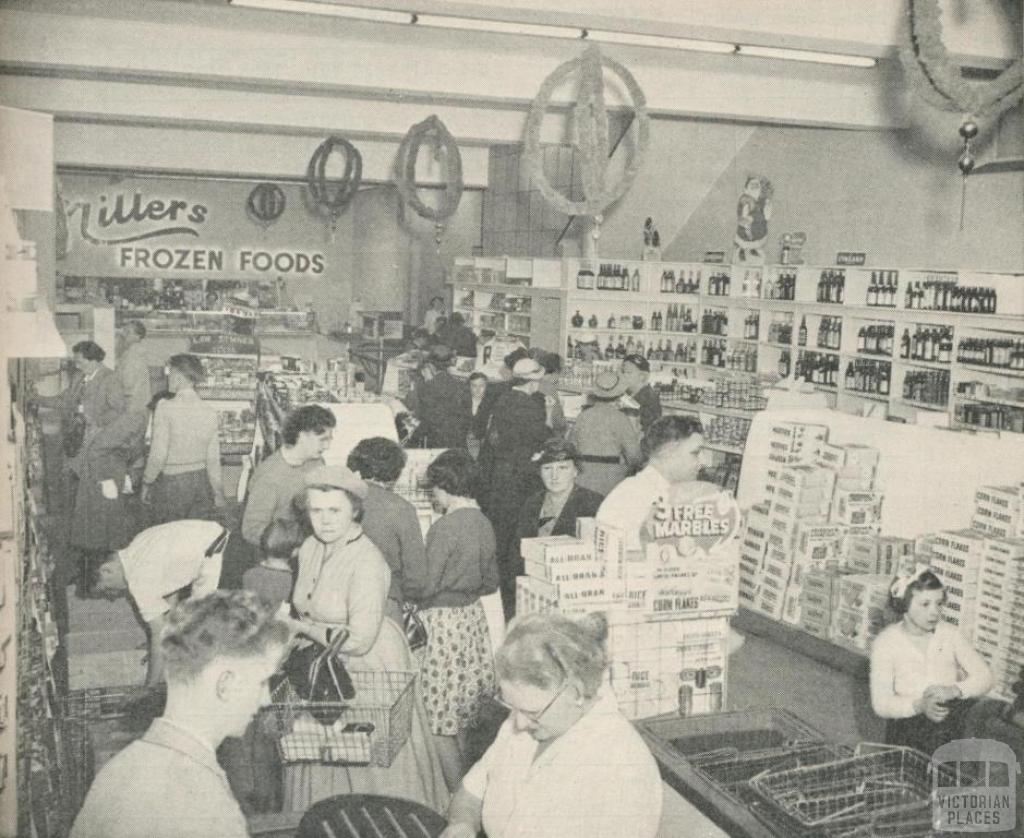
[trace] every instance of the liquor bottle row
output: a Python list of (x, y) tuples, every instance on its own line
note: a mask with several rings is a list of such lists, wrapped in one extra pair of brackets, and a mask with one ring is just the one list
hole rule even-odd
[(833, 269), (826, 269), (821, 272), (817, 286), (816, 301), (820, 303), (828, 303), (843, 304), (845, 297), (845, 271)]
[(757, 352), (756, 348), (739, 347), (729, 348), (724, 340), (722, 341), (706, 341), (702, 343), (701, 363), (712, 367), (753, 373), (757, 373)]
[(641, 280), (639, 269), (634, 269), (631, 275), (628, 268), (620, 264), (608, 263), (600, 263), (596, 277), (591, 267), (581, 266), (577, 274), (577, 290), (601, 290), (639, 292), (641, 288)]
[(767, 402), (762, 385), (756, 380), (730, 378), (715, 381), (713, 386), (703, 390), (700, 396), (701, 403), (710, 406), (754, 411), (765, 409)]
[(708, 295), (713, 296), (729, 296), (731, 287), (731, 275), (726, 272), (719, 271), (710, 275), (708, 279)]
[(842, 323), (841, 318), (835, 317), (822, 317), (819, 322), (816, 338), (816, 344), (817, 348), (833, 350), (838, 351), (841, 345)]
[(693, 317), (693, 310), (690, 306), (679, 304), (670, 304), (665, 312), (657, 311), (651, 316), (651, 330), (684, 333), (694, 333), (697, 329), (697, 324)]
[[(644, 318), (639, 315), (610, 315), (605, 324), (606, 329), (637, 330), (643, 330), (645, 326)], [(588, 328), (595, 329), (602, 326), (596, 314), (591, 313), (586, 321), (578, 309), (570, 320), (573, 328), (582, 328), (585, 322)]]
[(703, 313), (701, 320), (701, 331), (703, 334), (727, 336), (728, 332), (728, 312), (721, 310), (708, 310)]
[(894, 325), (872, 324), (866, 326), (862, 326), (858, 329), (857, 340), (857, 353), (891, 356), (894, 348), (894, 337), (895, 329)]
[(949, 372), (945, 370), (916, 370), (906, 372), (903, 382), (903, 398), (911, 401), (938, 406), (944, 406), (948, 403), (950, 376)]
[(961, 339), (957, 349), (957, 358), (958, 362), (1018, 371), (1024, 371), (1024, 340), (1004, 339), (972, 339)]
[(956, 404), (955, 413), (957, 421), (966, 424), (979, 427), (1019, 433), (1024, 433), (1024, 408), (1002, 405), (965, 402)]
[(889, 395), (891, 387), (891, 363), (865, 359), (858, 359), (848, 363), (845, 373), (844, 386), (847, 391), (875, 394), (885, 396)]
[(908, 329), (904, 330), (900, 344), (900, 358), (948, 364), (951, 360), (953, 345), (953, 332), (952, 327), (941, 327), (929, 328), (917, 326), (912, 337)]
[(835, 387), (837, 382), (839, 367), (839, 357), (835, 355), (801, 351), (798, 355), (796, 363), (795, 378), (814, 384)]
[(791, 344), (793, 328), (791, 321), (772, 320), (769, 325), (768, 336), (768, 342), (786, 344)]
[(702, 273), (701, 269), (685, 271), (681, 269), (677, 278), (675, 270), (669, 269), (662, 272), (660, 287), (660, 293), (693, 294), (699, 293), (702, 281)]
[(789, 301), (795, 300), (795, 286), (798, 272), (794, 271), (778, 272), (774, 281), (769, 280), (765, 287), (765, 299)]
[(744, 317), (743, 338), (749, 340), (757, 340), (759, 335), (759, 315), (756, 313), (752, 313)]
[(905, 295), (905, 309), (945, 311), (964, 313), (993, 314), (997, 313), (997, 293), (995, 289), (969, 286), (959, 286), (953, 281), (928, 280), (908, 283)]
[(722, 444), (732, 446), (743, 447), (751, 426), (750, 420), (741, 417), (725, 416), (715, 416), (706, 422), (702, 422), (705, 440), (713, 444)]
[(895, 308), (898, 288), (898, 272), (894, 270), (871, 271), (870, 280), (866, 296), (866, 306), (871, 307), (880, 307)]

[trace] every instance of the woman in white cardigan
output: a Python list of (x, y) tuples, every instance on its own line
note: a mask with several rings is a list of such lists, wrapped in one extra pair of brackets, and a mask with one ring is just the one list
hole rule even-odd
[(947, 595), (941, 579), (925, 566), (919, 566), (914, 573), (897, 577), (890, 590), (890, 603), (902, 619), (883, 630), (873, 644), (871, 655), (871, 697), (874, 713), (888, 720), (886, 738), (889, 744), (913, 747), (929, 755), (942, 744), (961, 737), (964, 715), (975, 699), (990, 691), (993, 680), (987, 663), (956, 628), (941, 619), (941, 608)]

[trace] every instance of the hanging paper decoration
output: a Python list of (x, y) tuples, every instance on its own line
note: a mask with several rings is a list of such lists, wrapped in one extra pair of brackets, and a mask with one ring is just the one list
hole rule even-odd
[[(309, 193), (316, 207), (329, 216), (333, 232), (338, 219), (352, 201), (360, 186), (362, 174), (362, 158), (357, 149), (348, 141), (340, 137), (332, 136), (323, 142), (312, 155), (307, 170), (307, 184)], [(332, 184), (327, 178), (326, 168), (330, 155), (339, 149), (345, 153), (345, 169), (341, 179)]]
[[(403, 139), (398, 151), (396, 166), (397, 170), (396, 186), (403, 199), (420, 217), (434, 221), (437, 241), (439, 246), (444, 221), (455, 213), (460, 203), (464, 187), (461, 155), (455, 139), (436, 115), (432, 115), (425, 120), (411, 127)], [(416, 183), (415, 170), (420, 147), (425, 140), (430, 142), (434, 150), (435, 161), (444, 158), (445, 168), (445, 193), (441, 206), (436, 209), (425, 205), (416, 194)]]
[(286, 199), (283, 191), (277, 184), (269, 183), (260, 183), (249, 194), (246, 204), (247, 213), (265, 230), (284, 213), (286, 205)]
[(1024, 58), (1018, 59), (995, 78), (983, 83), (966, 81), (962, 76), (961, 67), (950, 56), (942, 39), (941, 11), (938, 0), (907, 0), (907, 18), (906, 37), (900, 45), (900, 58), (908, 79), (915, 93), (936, 108), (960, 113), (964, 118), (959, 132), (964, 140), (964, 147), (957, 165), (965, 177), (973, 170), (975, 163), (971, 150), (971, 141), (978, 133), (977, 119), (994, 118), (1024, 99)]
[[(632, 74), (621, 64), (603, 55), (597, 47), (590, 47), (580, 56), (560, 66), (546, 78), (531, 106), (526, 125), (525, 157), (535, 183), (547, 202), (565, 214), (590, 216), (599, 224), (603, 210), (620, 198), (631, 186), (644, 162), (649, 144), (650, 123), (644, 94)], [(580, 77), (579, 94), (573, 107), (574, 137), (582, 177), (583, 201), (572, 201), (553, 187), (544, 172), (540, 136), (541, 125), (553, 93), (563, 82), (575, 73)], [(637, 142), (633, 157), (618, 183), (608, 184), (606, 178), (609, 162), (608, 118), (604, 96), (604, 68), (619, 78), (629, 95), (637, 129)]]

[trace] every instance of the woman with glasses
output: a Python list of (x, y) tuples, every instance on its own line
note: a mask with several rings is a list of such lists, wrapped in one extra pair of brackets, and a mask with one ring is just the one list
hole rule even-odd
[(481, 827), (490, 838), (653, 838), (658, 832), (662, 802), (662, 785), (657, 765), (637, 732), (619, 710), (613, 694), (601, 685), (607, 664), (605, 649), (607, 627), (603, 616), (595, 613), (577, 622), (555, 612), (519, 617), (512, 625), (495, 661), (500, 702), (510, 713), (492, 746), (467, 774), (448, 811), (449, 825), (439, 838), (475, 838)]
[(531, 495), (521, 508), (517, 524), (516, 537), (516, 549), (519, 556), (519, 544), (522, 539), (556, 535), (575, 535), (577, 518), (594, 517), (603, 500), (603, 496), (578, 484), (577, 479), (582, 469), (578, 452), (572, 444), (559, 437), (553, 437), (546, 442), (541, 450), (533, 456), (533, 461), (537, 464), (544, 490)]

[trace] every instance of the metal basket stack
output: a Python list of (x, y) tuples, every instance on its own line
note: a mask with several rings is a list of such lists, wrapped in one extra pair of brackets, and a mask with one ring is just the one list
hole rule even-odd
[(791, 825), (788, 833), (797, 836), (826, 836), (830, 838), (863, 838), (870, 836), (890, 836), (902, 838), (923, 838), (932, 834), (931, 789), (935, 769), (926, 755), (910, 748), (862, 746), (854, 756), (822, 764), (762, 775), (749, 780), (751, 788)]
[[(415, 674), (409, 671), (388, 672), (349, 672), (356, 694), (350, 702), (310, 702), (301, 700), (286, 681), (275, 690), (272, 703), (261, 712), (260, 721), (262, 729), (277, 740), (278, 751), (284, 763), (310, 762), (388, 767), (409, 737), (413, 709)], [(315, 717), (337, 717), (333, 724), (321, 724)]]

